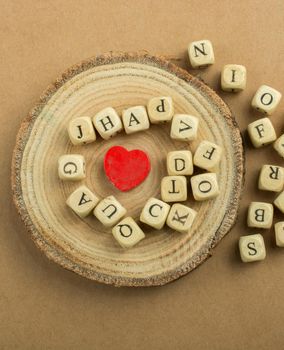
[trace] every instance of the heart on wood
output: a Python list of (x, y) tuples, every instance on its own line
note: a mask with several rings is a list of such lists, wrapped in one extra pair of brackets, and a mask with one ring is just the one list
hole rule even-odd
[(105, 172), (108, 178), (114, 185), (117, 188), (121, 191), (128, 191), (137, 186), (144, 181), (148, 174), (151, 168), (150, 161), (146, 153), (140, 150), (133, 150), (129, 151), (123, 147), (119, 146), (114, 146), (109, 149), (105, 156), (104, 161), (104, 166)]

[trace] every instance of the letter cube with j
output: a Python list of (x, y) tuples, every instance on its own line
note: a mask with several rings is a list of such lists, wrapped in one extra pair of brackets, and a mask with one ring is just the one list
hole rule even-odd
[(66, 154), (68, 155), (63, 155), (59, 158), (58, 163), (58, 174), (60, 178), (60, 179), (64, 180), (77, 181), (81, 180), (85, 178), (85, 161), (83, 156), (82, 155), (74, 154)]
[(146, 108), (143, 106), (134, 106), (136, 107), (131, 107), (123, 111), (122, 118), (126, 134), (130, 134), (144, 130), (145, 130), (149, 129), (150, 125), (148, 116)]
[(261, 190), (271, 191), (275, 192), (279, 192), (283, 190), (284, 182), (284, 170), (282, 167), (274, 165), (263, 165), (260, 172), (258, 184), (258, 188)]
[(190, 115), (184, 114), (175, 114), (172, 121), (171, 128), (170, 137), (173, 139), (186, 142), (194, 140), (197, 138), (197, 134), (199, 122), (198, 118)]
[(189, 59), (192, 67), (195, 68), (199, 68), (214, 64), (215, 60), (213, 48), (212, 43), (208, 40), (201, 40), (199, 41), (195, 41), (190, 43), (188, 49)]
[(82, 185), (73, 192), (71, 194), (68, 198), (66, 202), (66, 203), (77, 215), (81, 217), (85, 217), (92, 211), (99, 201), (99, 198), (87, 187), (83, 185)]
[(180, 203), (176, 203), (172, 206), (166, 221), (167, 225), (173, 229), (182, 233), (189, 233), (190, 230), (197, 214), (197, 212), (189, 207), (181, 204)]
[(167, 176), (162, 179), (161, 184), (161, 197), (163, 201), (168, 202), (177, 202), (186, 201), (187, 197), (187, 181), (185, 176)]
[(133, 218), (129, 217), (127, 217), (121, 221), (115, 226), (113, 227), (112, 232), (114, 237), (123, 249), (124, 248), (131, 248), (143, 239), (145, 238), (145, 234), (134, 220)]
[(206, 173), (198, 175), (192, 176), (190, 180), (194, 199), (198, 201), (208, 200), (214, 198), (220, 194), (216, 173)]
[(277, 139), (276, 134), (273, 126), (269, 118), (264, 118), (256, 120), (248, 125), (248, 133), (250, 137), (252, 143), (255, 148), (258, 148), (266, 145), (271, 143)]
[(252, 235), (244, 236), (240, 237), (239, 242), (239, 247), (241, 259), (244, 262), (250, 262), (264, 260), (266, 256), (266, 252), (265, 245), (262, 235), (258, 234), (254, 234)]
[(269, 203), (261, 202), (251, 202), (250, 207), (249, 205), (248, 212), (247, 221), (248, 227), (252, 227), (259, 228), (267, 229), (271, 228), (273, 220), (273, 205)]
[(240, 65), (232, 64), (228, 64), (223, 67), (221, 74), (221, 86), (222, 90), (232, 92), (237, 92), (245, 89), (246, 85), (246, 69), (244, 66)]
[(156, 229), (161, 229), (164, 225), (166, 221), (170, 209), (170, 205), (158, 199), (154, 198), (150, 198), (146, 203), (143, 209), (142, 210), (140, 217), (140, 221)]
[(98, 205), (95, 207), (94, 212), (95, 217), (105, 226), (108, 227), (114, 226), (126, 213), (127, 212), (125, 208), (118, 202), (114, 196), (109, 196), (100, 201)]
[(216, 171), (222, 156), (222, 148), (219, 146), (211, 142), (207, 141), (202, 141), (199, 145), (195, 152), (193, 159), (193, 161), (194, 165), (199, 167), (208, 171)]
[(169, 175), (192, 175), (193, 173), (193, 164), (192, 155), (191, 151), (187, 150), (182, 150), (178, 151), (173, 151), (168, 153), (167, 156), (167, 171)]
[(160, 123), (167, 122), (171, 120), (174, 114), (174, 110), (173, 101), (171, 97), (154, 97), (148, 101), (147, 108), (150, 121), (154, 124)]
[(93, 122), (95, 126), (96, 129), (99, 133), (103, 139), (107, 140), (115, 135), (120, 131), (122, 130), (123, 126), (122, 127), (122, 122), (116, 111), (111, 107), (108, 107), (97, 113), (93, 118)]
[(86, 116), (82, 116), (74, 119), (70, 121), (68, 128), (68, 132), (71, 142), (75, 145), (85, 144), (90, 143), (96, 140), (96, 136), (93, 124), (92, 123), (91, 118)]
[(280, 101), (282, 96), (280, 92), (266, 85), (262, 85), (257, 91), (254, 96), (252, 100), (252, 107), (268, 115), (270, 115), (274, 112), (278, 105)]

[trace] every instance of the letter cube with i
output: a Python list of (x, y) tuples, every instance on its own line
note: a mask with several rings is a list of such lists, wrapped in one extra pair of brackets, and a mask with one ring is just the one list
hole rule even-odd
[(189, 233), (193, 223), (197, 214), (198, 213), (189, 207), (176, 202), (171, 208), (166, 222), (169, 227), (173, 229), (182, 233)]
[(206, 67), (206, 66), (214, 64), (215, 60), (213, 48), (212, 43), (208, 40), (201, 40), (199, 41), (195, 41), (190, 43), (188, 49), (189, 59), (192, 67), (195, 68), (199, 68)]
[(248, 210), (247, 223), (248, 227), (252, 227), (259, 228), (267, 229), (271, 228), (273, 220), (273, 208), (272, 204), (263, 202), (251, 202), (251, 203)]
[(93, 122), (94, 124), (96, 129), (99, 133), (103, 139), (107, 140), (115, 135), (123, 129), (122, 123), (120, 118), (117, 113), (112, 107), (108, 107), (97, 113), (93, 118)]
[(220, 194), (216, 173), (203, 173), (205, 174), (195, 175), (197, 176), (192, 176), (190, 180), (194, 199), (198, 201), (208, 200), (214, 198)]
[(131, 248), (143, 239), (145, 238), (145, 234), (144, 233), (135, 221), (131, 217), (127, 217), (121, 221), (115, 226), (113, 227), (112, 232), (113, 235), (122, 248)]
[(254, 234), (252, 235), (244, 236), (240, 237), (239, 242), (239, 247), (241, 259), (244, 262), (251, 262), (264, 260), (266, 256), (266, 252), (265, 245), (262, 235), (258, 234)]
[(92, 123), (91, 118), (86, 116), (82, 116), (74, 119), (70, 121), (68, 128), (68, 132), (71, 142), (75, 145), (85, 144), (90, 143), (96, 140), (96, 136), (93, 124)]
[(228, 64), (223, 67), (221, 74), (221, 87), (223, 91), (233, 92), (237, 92), (245, 89), (246, 85), (246, 69), (244, 66), (240, 65), (232, 64)]
[(274, 142), (273, 147), (279, 155), (280, 157), (284, 158), (284, 134), (283, 134)]
[(167, 156), (167, 171), (169, 175), (192, 175), (193, 173), (193, 164), (192, 155), (191, 151), (187, 150), (182, 150), (178, 151), (173, 151), (168, 153)]
[(274, 203), (275, 206), (283, 213), (284, 213), (284, 191), (280, 193), (276, 198), (273, 203)]
[(208, 171), (216, 171), (222, 156), (222, 148), (219, 146), (211, 142), (207, 141), (202, 141), (199, 145), (195, 152), (193, 159), (193, 161), (194, 165), (199, 167)]
[(271, 122), (268, 118), (263, 118), (257, 120), (253, 122), (248, 125), (248, 133), (250, 137), (252, 143), (255, 148), (258, 148), (266, 145), (271, 143), (277, 139), (276, 134), (273, 126)]
[(284, 223), (283, 221), (281, 222), (277, 222), (274, 226), (275, 233), (275, 237), (276, 245), (279, 247), (284, 247)]
[(149, 129), (150, 125), (148, 116), (146, 108), (143, 106), (136, 106), (127, 109), (123, 111), (122, 118), (126, 134), (130, 134), (144, 130), (145, 130)]
[(150, 198), (146, 203), (142, 210), (140, 217), (140, 221), (154, 228), (159, 230), (163, 227), (166, 221), (168, 214), (170, 210), (170, 205), (158, 199), (154, 198)]
[(67, 205), (79, 216), (83, 218), (90, 214), (90, 213), (98, 203), (99, 199), (94, 193), (90, 191), (88, 187), (84, 186), (81, 186), (78, 188), (73, 192), (71, 194), (68, 198), (66, 202)]
[(185, 176), (167, 176), (162, 179), (161, 184), (161, 197), (163, 201), (168, 202), (177, 202), (186, 201), (187, 197), (187, 181)]
[(252, 100), (252, 107), (268, 115), (271, 115), (276, 109), (280, 101), (282, 96), (280, 92), (266, 85), (262, 85), (257, 91), (254, 96)]
[(70, 154), (66, 155), (63, 155), (59, 158), (58, 163), (58, 174), (60, 179), (64, 180), (77, 181), (81, 180), (85, 178), (85, 161), (83, 156), (82, 155), (74, 154)]
[(273, 165), (263, 165), (260, 172), (258, 184), (258, 188), (261, 190), (271, 191), (275, 192), (279, 192), (283, 190), (284, 182), (284, 170), (282, 167)]
[(198, 118), (190, 115), (184, 114), (175, 114), (172, 120), (170, 136), (173, 139), (186, 142), (194, 140), (197, 138), (197, 135), (199, 120)]
[(108, 227), (114, 226), (118, 221), (122, 219), (123, 215), (124, 217), (126, 213), (127, 212), (125, 208), (118, 202), (114, 196), (109, 196), (100, 201), (98, 205), (95, 207), (94, 212), (95, 217), (105, 226)]
[(171, 97), (154, 97), (148, 101), (147, 107), (149, 118), (151, 123), (155, 124), (160, 123), (167, 122), (171, 120), (174, 114), (174, 109), (173, 102)]

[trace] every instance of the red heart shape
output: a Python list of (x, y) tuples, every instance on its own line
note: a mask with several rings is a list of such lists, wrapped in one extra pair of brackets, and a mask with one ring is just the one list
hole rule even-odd
[(121, 191), (127, 191), (139, 185), (147, 176), (151, 168), (149, 159), (146, 153), (140, 150), (136, 150), (128, 151), (124, 147), (118, 146), (114, 146), (109, 149), (105, 156), (104, 161), (104, 167), (106, 175), (113, 184), (117, 188)]

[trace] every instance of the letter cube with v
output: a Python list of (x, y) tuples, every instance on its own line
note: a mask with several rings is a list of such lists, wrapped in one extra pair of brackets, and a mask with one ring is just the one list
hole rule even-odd
[(212, 65), (215, 61), (214, 53), (212, 43), (208, 40), (202, 40), (198, 41), (195, 41), (190, 43), (188, 49), (189, 59), (192, 67), (195, 68), (205, 67), (209, 65)]
[(131, 217), (127, 217), (121, 221), (115, 226), (113, 227), (112, 232), (114, 237), (121, 246), (121, 247), (126, 248), (131, 248), (143, 239), (145, 238), (145, 234), (144, 233), (135, 221)]
[(81, 180), (85, 178), (85, 161), (83, 156), (82, 155), (74, 154), (69, 154), (67, 155), (63, 155), (59, 158), (58, 163), (58, 174), (60, 178), (60, 179), (65, 180), (77, 181)]
[(252, 107), (268, 115), (270, 115), (274, 112), (278, 105), (280, 101), (282, 96), (280, 92), (268, 86), (264, 85), (262, 85), (257, 91), (254, 96), (252, 102)]
[(195, 218), (197, 214), (197, 212), (187, 206), (177, 203), (175, 203), (171, 208), (166, 222), (168, 226), (177, 231), (184, 233), (189, 233)]
[(140, 217), (140, 221), (156, 229), (161, 229), (164, 225), (166, 221), (170, 209), (170, 205), (158, 199), (154, 198), (150, 198), (146, 203), (143, 209), (142, 210)]
[(271, 228), (273, 220), (273, 208), (272, 204), (263, 202), (251, 202), (250, 207), (249, 205), (247, 220), (248, 227), (252, 227), (259, 228), (267, 229)]
[(112, 107), (108, 107), (97, 113), (93, 118), (93, 122), (95, 126), (96, 129), (99, 133), (103, 139), (107, 140), (115, 135), (120, 131), (123, 129), (122, 123), (120, 118), (117, 113)]
[(269, 118), (264, 118), (256, 120), (248, 125), (248, 133), (250, 137), (252, 143), (255, 148), (258, 148), (266, 145), (271, 143), (277, 139), (276, 134), (273, 126)]
[(110, 196), (105, 198), (101, 201), (99, 203), (95, 208), (94, 210), (94, 214), (96, 217), (104, 226), (109, 227), (114, 226), (126, 213), (127, 212), (125, 208), (118, 202), (114, 196)]
[(171, 128), (170, 137), (177, 140), (182, 141), (186, 141), (184, 142), (195, 140), (197, 137), (197, 133), (198, 129), (199, 119), (193, 116), (185, 114), (175, 114), (172, 121)]
[(70, 121), (68, 128), (68, 131), (69, 137), (71, 141), (74, 145), (85, 144), (90, 143), (96, 140), (96, 136), (93, 124), (92, 123), (91, 118), (86, 116), (82, 116), (84, 117), (79, 117), (74, 119)]
[(171, 120), (174, 114), (174, 111), (173, 102), (171, 97), (154, 97), (148, 101), (147, 108), (150, 121), (154, 124), (160, 123), (167, 122)]
[(191, 185), (194, 199), (198, 201), (201, 201), (210, 199), (214, 198), (219, 195), (219, 188), (217, 179), (217, 175), (214, 173), (206, 173), (202, 174), (191, 177), (190, 182), (191, 180)]
[(169, 175), (192, 175), (193, 173), (193, 164), (192, 155), (191, 151), (187, 150), (182, 150), (178, 151), (173, 151), (168, 153), (167, 156), (167, 171)]
[(258, 234), (253, 234), (255, 235), (242, 236), (239, 240), (239, 245), (240, 255), (243, 262), (248, 262), (259, 261), (265, 259), (266, 255), (266, 251), (264, 241), (262, 235)]
[(211, 142), (207, 141), (202, 141), (199, 145), (195, 152), (193, 159), (193, 163), (200, 168), (204, 169), (208, 171), (216, 171), (222, 155), (222, 148), (219, 146)]
[(275, 192), (279, 192), (283, 190), (284, 182), (284, 170), (282, 167), (273, 165), (263, 165), (260, 172), (258, 184), (258, 188), (261, 190), (271, 191)]
[(68, 198), (66, 202), (66, 203), (77, 215), (81, 217), (85, 217), (92, 211), (99, 201), (99, 199), (90, 189), (85, 186), (81, 186), (78, 188), (73, 192), (71, 194)]
[(149, 129), (150, 125), (146, 108), (143, 106), (135, 106), (124, 110), (122, 116), (124, 127), (126, 134), (130, 134), (144, 130), (145, 130)]

